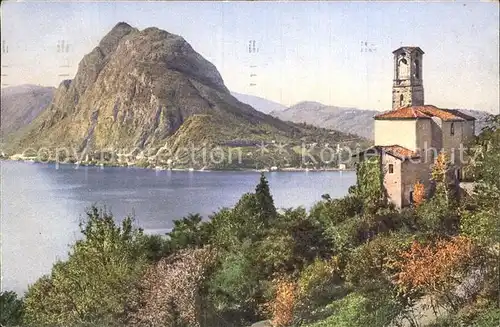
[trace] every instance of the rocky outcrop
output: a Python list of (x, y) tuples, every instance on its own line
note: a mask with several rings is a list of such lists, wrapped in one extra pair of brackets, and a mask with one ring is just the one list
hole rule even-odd
[[(160, 146), (175, 134), (188, 118), (197, 115), (210, 115), (219, 129), (224, 129), (217, 134), (224, 135), (227, 141), (235, 138), (262, 139), (263, 135), (271, 139), (300, 134), (300, 128), (257, 111), (233, 97), (228, 90), (215, 66), (201, 56), (181, 37), (153, 27), (140, 31), (125, 23), (119, 23), (100, 41), (99, 45), (81, 59), (75, 79), (61, 82), (48, 109), (35, 120), (27, 132), (17, 141), (16, 146), (66, 146), (99, 149), (113, 147), (131, 147), (148, 148)], [(234, 130), (246, 130), (246, 135), (234, 135)], [(194, 133), (193, 128), (188, 129)]]

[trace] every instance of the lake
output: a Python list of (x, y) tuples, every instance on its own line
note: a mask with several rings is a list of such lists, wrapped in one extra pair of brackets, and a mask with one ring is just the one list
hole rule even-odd
[[(190, 213), (200, 213), (206, 218), (220, 208), (233, 206), (245, 192), (253, 192), (259, 180), (259, 172), (199, 171), (159, 171), (136, 168), (87, 167), (83, 166), (46, 164), (33, 164), (21, 162), (1, 161), (1, 196), (2, 290), (13, 290), (22, 294), (28, 285), (50, 270), (55, 261), (66, 257), (69, 247), (79, 236), (78, 223), (91, 204), (105, 205), (118, 219), (133, 214), (136, 223), (150, 233), (165, 233), (171, 228), (173, 219), (178, 219)], [(275, 204), (279, 208), (303, 206), (309, 208), (326, 193), (335, 198), (345, 196), (349, 187), (356, 182), (355, 171), (337, 172), (272, 172), (266, 173)]]

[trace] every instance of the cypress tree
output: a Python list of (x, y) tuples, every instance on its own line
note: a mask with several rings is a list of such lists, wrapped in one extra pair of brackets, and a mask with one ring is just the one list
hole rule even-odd
[(260, 181), (256, 188), (255, 194), (257, 202), (259, 209), (259, 216), (261, 221), (262, 221), (266, 227), (270, 221), (276, 217), (277, 213), (272, 196), (271, 195), (269, 187), (268, 182), (263, 173), (261, 173)]

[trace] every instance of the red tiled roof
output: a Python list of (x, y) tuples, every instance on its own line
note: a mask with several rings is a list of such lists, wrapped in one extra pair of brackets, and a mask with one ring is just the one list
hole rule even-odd
[(392, 110), (388, 112), (380, 114), (375, 116), (375, 119), (398, 118), (430, 118), (429, 116), (415, 109), (417, 107), (404, 107), (396, 110)]
[(416, 158), (420, 156), (416, 153), (416, 152), (401, 146), (397, 145), (391, 145), (389, 146), (377, 146), (380, 150), (383, 153), (387, 153), (402, 159), (411, 158)]
[(464, 117), (473, 118), (464, 114), (455, 112), (454, 110), (441, 109), (436, 107), (432, 105), (423, 105), (425, 106), (420, 106), (402, 107), (398, 109), (389, 111), (375, 116), (374, 119), (402, 119), (425, 118), (438, 117), (445, 121), (454, 120), (471, 120)]
[(466, 114), (456, 109), (440, 109), (449, 112), (468, 121), (472, 121), (477, 119), (476, 118), (472, 116)]
[(361, 152), (352, 156), (358, 156), (365, 155), (370, 156), (382, 154), (388, 154), (400, 159), (403, 160), (411, 158), (420, 158), (419, 154), (416, 152), (401, 146), (397, 145), (392, 145), (388, 146), (373, 146)]

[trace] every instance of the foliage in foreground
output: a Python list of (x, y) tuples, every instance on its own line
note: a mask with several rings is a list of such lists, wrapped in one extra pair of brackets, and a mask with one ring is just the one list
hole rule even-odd
[(147, 265), (145, 242), (145, 238), (142, 231), (133, 227), (131, 218), (125, 218), (120, 225), (115, 224), (112, 216), (104, 210), (93, 207), (87, 213), (87, 221), (81, 224), (83, 239), (78, 241), (72, 246), (68, 260), (56, 263), (53, 268), (51, 274), (43, 277), (30, 287), (25, 298), (25, 320), (28, 325), (45, 326), (76, 325), (84, 323), (93, 324), (108, 324), (112, 325), (122, 323), (127, 313), (128, 304), (138, 295), (137, 281)]
[(18, 325), (22, 322), (23, 312), (23, 300), (19, 299), (16, 293), (11, 291), (0, 292), (0, 325), (5, 326), (13, 326)]
[(447, 161), (443, 154), (432, 172), (437, 190), (432, 198), (419, 200), (416, 206), (398, 211), (385, 202), (385, 194), (371, 184), (380, 181), (374, 163), (361, 164), (358, 183), (345, 198), (335, 199), (325, 196), (308, 213), (303, 207), (276, 211), (266, 178), (262, 176), (255, 192), (243, 195), (234, 208), (221, 210), (204, 222), (199, 215), (191, 215), (175, 222), (173, 231), (166, 237), (145, 235), (127, 218), (119, 224), (107, 213), (92, 207), (82, 228), (83, 239), (74, 244), (67, 260), (55, 264), (50, 275), (43, 277), (30, 287), (22, 303), (14, 297), (2, 294), (2, 309), (8, 306), (7, 315), (2, 314), (3, 323), (13, 325), (23, 317), (26, 326), (247, 326), (258, 320), (270, 319), (278, 326), (396, 326), (404, 322), (411, 326), (421, 326), (421, 305), (430, 299), (438, 314), (431, 313), (428, 326), (465, 326), (496, 327), (500, 316), (499, 302), (499, 217), (500, 118), (496, 117), (494, 125), (478, 137), (478, 149), (481, 153), (473, 164), (478, 184), (474, 194), (458, 202), (446, 179)]

